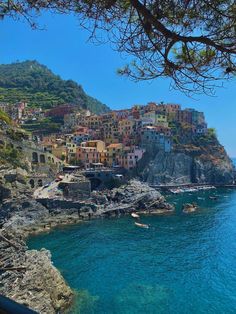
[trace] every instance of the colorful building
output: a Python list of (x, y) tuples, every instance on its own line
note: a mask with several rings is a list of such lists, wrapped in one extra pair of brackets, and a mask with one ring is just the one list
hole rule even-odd
[(133, 134), (134, 130), (134, 126), (135, 124), (133, 120), (125, 119), (121, 120), (120, 120), (118, 124), (118, 131), (121, 136), (131, 136), (129, 135)]
[(155, 128), (157, 127), (148, 126), (144, 128), (143, 129), (141, 133), (141, 147), (146, 149), (146, 151), (160, 150), (165, 152), (167, 153), (171, 151), (172, 147), (172, 145), (170, 137), (166, 136), (162, 133), (158, 133), (160, 132)]
[(179, 110), (177, 113), (177, 120), (179, 123), (188, 124), (192, 124), (192, 112), (188, 110), (184, 109), (186, 110)]
[(123, 151), (118, 157), (118, 165), (128, 170), (130, 170), (136, 167), (138, 163), (138, 161), (142, 158), (144, 153), (145, 153), (145, 149), (137, 147), (125, 147)]
[(100, 163), (101, 161), (101, 155), (103, 161), (105, 158), (105, 144), (103, 141), (99, 140), (90, 140), (92, 141), (83, 142), (80, 146), (76, 148), (76, 160), (79, 161), (87, 168), (91, 167), (93, 163)]
[(150, 125), (155, 125), (156, 121), (156, 112), (154, 111), (148, 111), (144, 113), (142, 117), (143, 118), (148, 120), (145, 121), (150, 121)]
[(155, 125), (162, 125), (164, 127), (168, 127), (167, 116), (163, 114), (156, 113), (155, 118)]
[(124, 147), (122, 143), (114, 143), (107, 146), (108, 160), (108, 165), (111, 166), (119, 165), (119, 157), (123, 152)]
[(98, 140), (92, 140), (88, 141), (81, 143), (81, 147), (84, 147), (95, 148), (97, 152), (101, 152), (105, 150), (105, 145), (104, 141)]
[(87, 126), (92, 129), (96, 129), (100, 127), (102, 124), (102, 120), (101, 116), (96, 115), (93, 115), (86, 117)]

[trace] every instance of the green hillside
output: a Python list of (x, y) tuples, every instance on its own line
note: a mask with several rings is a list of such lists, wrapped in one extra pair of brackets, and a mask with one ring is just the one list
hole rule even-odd
[(56, 75), (45, 66), (40, 64), (36, 61), (25, 61), (9, 64), (4, 64), (0, 65), (0, 101), (14, 103), (20, 101), (26, 101), (31, 106), (39, 106), (45, 109), (49, 109), (55, 106), (69, 103), (84, 109), (88, 109), (94, 113), (101, 113), (109, 111), (108, 107), (85, 93), (81, 85), (72, 80), (64, 80), (59, 77), (61, 76)]

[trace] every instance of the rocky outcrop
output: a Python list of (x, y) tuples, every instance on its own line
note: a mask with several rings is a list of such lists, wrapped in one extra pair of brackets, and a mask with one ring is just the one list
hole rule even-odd
[(73, 295), (71, 290), (66, 284), (58, 270), (52, 265), (50, 252), (46, 250), (37, 251), (35, 250), (28, 250), (24, 242), (19, 235), (5, 230), (1, 230), (0, 241), (0, 258), (1, 262), (0, 281), (1, 282), (0, 293), (28, 307), (35, 310), (39, 313), (55, 313), (64, 309), (70, 305)]
[(188, 151), (184, 152), (174, 151), (170, 153), (158, 152), (155, 156), (140, 172), (143, 179), (149, 183), (155, 185), (164, 184), (168, 185), (193, 183), (220, 184), (232, 184), (234, 181), (234, 174), (232, 162), (224, 151), (220, 151), (216, 149), (213, 151), (207, 149), (197, 153), (189, 152)]
[(49, 211), (43, 206), (35, 201), (24, 197), (16, 202), (11, 200), (5, 201), (0, 210), (1, 216), (0, 245), (0, 259), (1, 263), (0, 280), (1, 284), (0, 289), (0, 293), (41, 313), (55, 313), (63, 310), (71, 304), (73, 296), (73, 292), (65, 282), (58, 270), (52, 264), (50, 251), (44, 250), (39, 251), (33, 250), (28, 250), (25, 244), (24, 239), (28, 231), (35, 227), (35, 225), (49, 217)]
[(119, 213), (125, 213), (134, 211), (142, 213), (148, 213), (152, 214), (157, 213), (167, 213), (172, 211), (173, 207), (165, 201), (165, 198), (156, 190), (145, 183), (137, 180), (131, 180), (128, 184), (112, 190), (108, 193), (107, 197), (109, 201), (109, 205), (105, 207), (105, 215), (116, 211)]
[(13, 188), (15, 180), (19, 180), (14, 175), (14, 180), (9, 179), (13, 185), (10, 190), (11, 194), (16, 196), (7, 199), (6, 194), (0, 208), (0, 278), (0, 293), (41, 313), (50, 314), (62, 312), (72, 303), (73, 293), (64, 280), (60, 273), (52, 264), (50, 252), (46, 250), (37, 251), (27, 249), (24, 239), (30, 233), (35, 233), (48, 230), (52, 227), (62, 224), (78, 223), (83, 218), (87, 218), (118, 215), (137, 211), (150, 214), (170, 212), (174, 209), (168, 204), (160, 193), (146, 184), (136, 180), (132, 180), (127, 184), (116, 189), (99, 192), (94, 192), (87, 201), (78, 201), (48, 200), (43, 204), (23, 194), (17, 197)]
[(201, 158), (198, 158), (194, 159), (193, 169), (193, 173), (192, 178), (193, 178), (193, 182), (200, 183), (223, 184), (233, 184), (234, 180), (234, 172), (232, 163), (226, 155), (223, 159), (217, 160), (205, 160)]
[(28, 250), (24, 240), (28, 233), (35, 229), (37, 230), (43, 222), (42, 229), (46, 230), (45, 221), (48, 221), (50, 214), (49, 210), (36, 201), (32, 199), (31, 190), (26, 181), (27, 172), (19, 168), (15, 169), (6, 165), (1, 167), (0, 172), (0, 284), (0, 294), (4, 295), (41, 313), (54, 313), (61, 312), (71, 304), (73, 296), (73, 292), (66, 283), (60, 273), (52, 264), (50, 252), (45, 250), (38, 251), (34, 250)]
[(182, 153), (178, 153), (176, 154), (172, 152), (170, 153), (158, 152), (152, 161), (149, 162), (141, 173), (144, 180), (151, 184), (157, 184), (155, 185), (164, 184), (169, 185), (176, 184), (190, 183), (191, 181), (192, 158), (189, 156)]
[(142, 211), (144, 214), (148, 208), (148, 213), (157, 213), (170, 212), (172, 208), (165, 200), (165, 199), (158, 191), (151, 187), (146, 183), (133, 179), (126, 184), (112, 190), (94, 191), (91, 194), (91, 198), (85, 201), (81, 200), (75, 200), (59, 199), (49, 198), (39, 199), (37, 200), (49, 210), (49, 219), (53, 224), (52, 217), (59, 217), (63, 216), (68, 218), (68, 223), (70, 218), (74, 220), (80, 218), (82, 219), (105, 216), (112, 216), (129, 213), (133, 211)]
[(29, 195), (30, 187), (27, 185), (26, 181), (27, 171), (24, 170), (20, 168), (19, 167), (15, 169), (11, 167), (1, 166), (0, 169), (0, 202), (1, 202), (6, 199), (17, 197), (19, 197), (22, 195)]

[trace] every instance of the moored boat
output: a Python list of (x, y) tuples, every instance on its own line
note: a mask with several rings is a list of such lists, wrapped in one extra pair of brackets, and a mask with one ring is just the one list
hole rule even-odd
[(140, 216), (139, 215), (135, 213), (131, 213), (131, 216), (134, 218), (140, 218)]
[(149, 227), (149, 225), (136, 222), (135, 221), (135, 225), (142, 228), (148, 229)]

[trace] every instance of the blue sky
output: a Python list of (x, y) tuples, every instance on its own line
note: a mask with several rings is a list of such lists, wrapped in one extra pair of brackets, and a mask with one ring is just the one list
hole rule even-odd
[(23, 22), (6, 19), (0, 22), (0, 36), (1, 40), (0, 59), (0, 63), (9, 63), (19, 60), (37, 60), (50, 68), (51, 70), (65, 79), (72, 79), (80, 83), (88, 94), (98, 99), (113, 109), (126, 108), (130, 107), (134, 104), (145, 104), (150, 101), (159, 101), (179, 103), (184, 107), (191, 107), (204, 112), (209, 126), (216, 128), (219, 139), (224, 146), (231, 157), (236, 157), (236, 80), (225, 83), (225, 87), (217, 90), (215, 98), (206, 95), (196, 96), (196, 99), (189, 98), (183, 94), (169, 88), (169, 80), (165, 79), (161, 79), (151, 82), (142, 82), (136, 83), (126, 78), (122, 78), (115, 73), (117, 69), (128, 62), (126, 58), (113, 50), (109, 44), (103, 45), (96, 45), (88, 42), (88, 33), (78, 27), (78, 22), (74, 16), (44, 14), (39, 20), (40, 26), (45, 28), (45, 30), (32, 30), (28, 24)]

